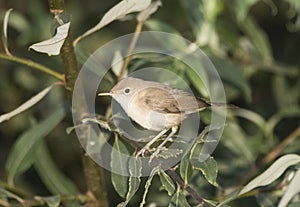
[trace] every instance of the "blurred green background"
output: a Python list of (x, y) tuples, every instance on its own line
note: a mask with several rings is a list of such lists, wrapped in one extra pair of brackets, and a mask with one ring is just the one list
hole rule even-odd
[[(144, 26), (143, 30), (160, 30), (174, 33), (176, 30), (184, 37), (193, 42), (195, 41), (212, 59), (224, 83), (228, 102), (247, 110), (237, 116), (229, 115), (228, 124), (221, 142), (213, 155), (218, 162), (219, 170), (218, 181), (224, 191), (233, 186), (245, 184), (247, 172), (300, 125), (300, 3), (296, 0), (241, 1), (237, 0), (212, 1), (212, 7), (207, 3), (201, 4), (202, 1), (190, 0), (163, 0), (162, 5)], [(9, 21), (8, 36), (9, 50), (14, 55), (35, 61), (63, 73), (61, 61), (59, 57), (28, 51), (29, 45), (49, 38), (55, 31), (55, 25), (49, 10), (48, 1), (36, 0), (19, 1), (15, 0), (0, 0), (0, 11), (2, 17), (7, 9), (14, 8)], [(0, 115), (9, 112), (55, 81), (53, 78), (25, 66), (0, 59)], [(6, 164), (10, 151), (19, 136), (35, 123), (45, 119), (62, 103), (69, 107), (64, 89), (57, 87), (40, 102), (32, 108), (10, 120), (0, 124), (0, 182), (6, 184), (7, 177)], [(71, 114), (67, 110), (67, 115), (63, 120), (45, 139), (51, 155), (59, 170), (73, 181), (81, 192), (85, 192), (85, 182), (81, 163), (79, 143), (75, 136), (66, 135), (66, 128), (72, 126)], [(72, 19), (71, 33), (74, 38), (78, 36), (96, 24), (108, 9), (119, 1), (65, 0), (65, 6)], [(133, 32), (137, 23), (134, 19), (129, 21), (116, 21), (81, 41), (76, 49), (79, 66), (100, 46), (117, 37)], [(34, 167), (33, 165), (15, 179), (18, 188), (31, 194), (48, 195), (55, 192), (49, 190)], [(223, 192), (210, 186), (201, 175), (196, 175), (192, 181), (199, 193), (205, 198), (215, 198)], [(169, 199), (166, 193), (158, 191), (159, 185), (156, 179), (147, 198), (161, 206), (167, 205)], [(110, 183), (110, 175), (106, 171), (110, 201), (114, 207), (120, 200)], [(259, 201), (253, 197), (233, 202), (232, 206), (258, 206)], [(295, 139), (292, 144), (288, 146), (279, 154), (300, 152), (300, 139)], [(141, 194), (132, 200), (132, 206), (136, 206)], [(100, 103), (99, 110), (105, 107), (105, 103)], [(191, 80), (187, 78), (192, 86), (197, 87)], [(169, 67), (177, 67), (175, 63)], [(264, 169), (257, 169), (257, 173)], [(133, 62), (130, 66), (135, 67)]]

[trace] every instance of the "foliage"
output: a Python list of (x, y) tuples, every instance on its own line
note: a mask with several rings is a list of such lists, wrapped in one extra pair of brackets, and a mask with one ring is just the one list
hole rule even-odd
[[(300, 5), (298, 0), (234, 0), (230, 1), (212, 0), (166, 1), (134, 0), (101, 3), (76, 1), (65, 2), (68, 11), (51, 8), (63, 6), (63, 1), (49, 0), (49, 6), (35, 0), (17, 5), (0, 2), (2, 17), (2, 41), (0, 47), (0, 86), (2, 90), (0, 110), (0, 150), (2, 155), (0, 161), (0, 206), (75, 205), (85, 205), (99, 206), (97, 191), (106, 195), (110, 206), (233, 206), (299, 206), (300, 152), (300, 92), (300, 64), (299, 59)], [(125, 33), (135, 32), (129, 52), (134, 49), (136, 40), (142, 30), (157, 30), (186, 37), (193, 43), (165, 41), (160, 43), (176, 51), (180, 47), (192, 48), (196, 45), (201, 48), (214, 64), (224, 84), (227, 101), (239, 107), (228, 111), (226, 125), (219, 144), (214, 153), (203, 162), (198, 159), (208, 134), (209, 127), (205, 127), (191, 148), (178, 164), (165, 171), (158, 166), (154, 167), (148, 177), (142, 178), (142, 164), (139, 157), (125, 161), (116, 151), (131, 156), (139, 146), (121, 134), (108, 118), (111, 112), (105, 101), (97, 101), (99, 115), (99, 120), (85, 118), (82, 125), (87, 126), (87, 134), (83, 135), (92, 145), (88, 146), (86, 153), (110, 153), (112, 168), (121, 167), (124, 174), (108, 173), (93, 174), (92, 179), (87, 175), (94, 166), (85, 164), (85, 154), (80, 154), (81, 148), (72, 129), (81, 125), (72, 126), (70, 115), (71, 107), (69, 102), (74, 85), (69, 77), (78, 73), (64, 68), (56, 55), (61, 55), (65, 67), (65, 56), (81, 66), (92, 52), (110, 40)], [(203, 84), (187, 66), (174, 59), (150, 54), (124, 57), (116, 47), (112, 60), (115, 64), (100, 87), (101, 91), (109, 90), (116, 81), (139, 68), (160, 65), (182, 77), (199, 96), (208, 96)], [(77, 60), (70, 55), (73, 51), (63, 49), (69, 42), (71, 33), (77, 37), (73, 43)], [(168, 150), (160, 154), (164, 159), (171, 158), (180, 152)], [(107, 189), (92, 189), (104, 180), (109, 180), (106, 184)], [(93, 124), (97, 124), (104, 130), (99, 136), (93, 129)], [(204, 112), (201, 116), (203, 124), (209, 125), (209, 117)], [(112, 144), (114, 152), (105, 151), (105, 144)], [(51, 36), (47, 32), (51, 26), (53, 31)], [(84, 165), (77, 164), (81, 156)], [(26, 50), (31, 48), (40, 53)], [(207, 80), (208, 74), (203, 74)]]

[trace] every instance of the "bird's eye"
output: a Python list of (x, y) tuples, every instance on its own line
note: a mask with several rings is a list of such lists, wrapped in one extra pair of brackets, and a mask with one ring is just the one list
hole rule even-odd
[(125, 94), (129, 94), (131, 92), (130, 88), (125, 88), (124, 91)]

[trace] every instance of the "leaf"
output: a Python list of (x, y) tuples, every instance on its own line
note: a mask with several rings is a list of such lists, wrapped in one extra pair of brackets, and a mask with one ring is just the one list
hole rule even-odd
[(231, 112), (236, 116), (242, 117), (254, 123), (263, 131), (265, 130), (266, 122), (264, 118), (260, 115), (252, 111), (246, 109), (242, 109), (238, 108)]
[(143, 207), (145, 205), (146, 201), (146, 197), (148, 193), (148, 191), (151, 185), (152, 180), (155, 174), (159, 171), (159, 167), (154, 167), (156, 168), (153, 168), (149, 176), (147, 182), (146, 180), (145, 188), (143, 196), (142, 201), (140, 204), (140, 207)]
[(61, 196), (59, 195), (55, 195), (57, 196), (42, 197), (38, 197), (37, 199), (43, 200), (47, 205), (49, 207), (59, 207), (61, 200)]
[(83, 38), (99, 30), (113, 21), (117, 20), (124, 17), (126, 15), (135, 12), (143, 11), (145, 9), (150, 5), (151, 1), (152, 0), (123, 0), (113, 7), (107, 12), (105, 14), (97, 25), (87, 31), (82, 35), (77, 38), (74, 42), (74, 46), (75, 45)]
[(290, 154), (282, 156), (278, 159), (266, 170), (261, 174), (248, 183), (245, 187), (243, 187), (239, 193), (239, 195), (245, 194), (253, 189), (258, 187), (265, 186), (271, 183), (281, 176), (288, 167), (296, 164), (300, 162), (300, 156), (295, 154)]
[(43, 138), (62, 120), (65, 115), (65, 112), (63, 106), (60, 106), (50, 115), (44, 120), (37, 124), (32, 127), (19, 137), (9, 153), (6, 165), (6, 169), (8, 173), (8, 183), (13, 186), (13, 181), (16, 175), (20, 174), (27, 170), (33, 163), (34, 159), (35, 151), (37, 148), (39, 141)]
[[(129, 174), (128, 170), (128, 162), (127, 158), (124, 158), (124, 154), (129, 155), (129, 152), (126, 147), (119, 139), (115, 139), (114, 145), (113, 146), (113, 150), (111, 156), (111, 166), (112, 170), (111, 177), (112, 183), (117, 193), (124, 199), (128, 190), (128, 177), (123, 175), (127, 175)], [(116, 173), (114, 172), (118, 172), (118, 174)]]
[(62, 47), (65, 40), (68, 35), (68, 33), (70, 26), (70, 22), (68, 22), (58, 27), (55, 36), (47, 40), (37, 43), (34, 44), (29, 47), (29, 49), (32, 49), (38, 52), (45, 53), (46, 53), (51, 56), (52, 55), (59, 55), (61, 47)]
[(258, 54), (261, 59), (266, 63), (271, 63), (273, 60), (272, 48), (269, 41), (268, 37), (264, 31), (260, 28), (259, 27), (252, 18), (249, 17), (242, 22), (241, 22), (239, 26), (243, 30), (250, 40), (255, 47)]
[(4, 121), (8, 120), (13, 117), (19, 114), (28, 109), (34, 105), (38, 102), (44, 97), (45, 97), (52, 88), (55, 85), (51, 85), (43, 90), (37, 94), (21, 105), (17, 108), (10, 112), (2, 115), (0, 117), (0, 123)]
[(10, 51), (9, 53), (8, 44), (8, 37), (7, 32), (8, 24), (9, 16), (11, 12), (14, 9), (10, 8), (12, 9), (8, 9), (5, 13), (3, 21), (3, 35), (2, 40), (3, 38), (3, 44), (5, 52), (7, 55), (11, 55)]
[[(157, 38), (157, 41), (163, 45), (169, 50), (171, 49), (171, 51), (182, 51), (185, 49), (189, 50), (188, 49), (188, 45), (184, 38), (173, 38), (165, 39), (167, 38), (160, 39), (162, 38)], [(181, 37), (180, 33), (172, 27), (166, 23), (156, 20), (153, 19), (146, 21), (145, 24), (149, 29), (159, 31), (170, 33), (179, 37)]]
[(159, 6), (163, 5), (162, 4), (160, 0), (156, 1), (155, 1), (150, 4), (149, 7), (148, 7), (137, 15), (137, 20), (140, 22), (144, 22), (154, 13), (158, 10)]
[(180, 167), (180, 174), (186, 185), (188, 184), (188, 182), (192, 176), (193, 175), (193, 171), (192, 166), (189, 160), (189, 154), (188, 154), (181, 160)]
[(210, 55), (210, 59), (213, 63), (222, 80), (224, 80), (228, 82), (234, 86), (242, 92), (247, 100), (251, 100), (251, 89), (249, 84), (248, 81), (245, 76), (241, 71), (243, 71), (243, 69), (238, 65), (230, 61), (222, 59), (218, 57)]
[(137, 191), (140, 185), (141, 180), (140, 178), (142, 174), (142, 167), (141, 158), (139, 157), (137, 158), (133, 158), (129, 160), (129, 170), (130, 174), (129, 181), (129, 186), (125, 201), (117, 205), (119, 206), (116, 207), (125, 207)]
[[(112, 62), (112, 70), (114, 74), (118, 77), (120, 76), (121, 70), (124, 63), (123, 57), (120, 51), (121, 50), (116, 50), (114, 54), (114, 56)], [(124, 76), (119, 78), (123, 78), (127, 76), (128, 71), (126, 70), (124, 74), (122, 75)]]
[(165, 189), (167, 192), (169, 196), (173, 195), (175, 191), (175, 187), (174, 183), (170, 177), (162, 170), (161, 169), (158, 173), (163, 189)]
[(190, 207), (189, 203), (187, 202), (186, 198), (181, 191), (177, 191), (173, 196), (171, 199), (169, 206), (170, 207)]
[(241, 1), (239, 0), (235, 0), (234, 5), (235, 13), (238, 20), (238, 21), (243, 22), (247, 16), (250, 9), (252, 5), (253, 5), (260, 0), (245, 0)]
[(217, 187), (218, 185), (217, 181), (216, 180), (218, 174), (218, 170), (217, 163), (213, 157), (210, 157), (203, 162), (200, 162), (198, 158), (199, 157), (192, 157), (191, 159), (191, 163), (194, 169), (199, 170), (200, 170), (208, 182), (213, 185)]
[[(36, 158), (34, 164), (34, 166), (41, 179), (46, 186), (49, 191), (53, 194), (75, 194), (79, 192), (75, 185), (71, 180), (61, 173), (55, 164), (52, 158), (46, 145), (45, 141), (42, 141), (38, 148), (36, 152)], [(50, 207), (52, 206), (47, 205)]]
[(287, 205), (296, 194), (300, 192), (300, 184), (299, 186), (300, 180), (300, 169), (298, 169), (298, 170), (294, 176), (292, 180), (286, 190), (286, 191), (282, 197), (278, 205), (278, 207), (283, 207), (287, 206)]
[(18, 196), (6, 190), (1, 187), (0, 188), (0, 198), (11, 198), (16, 200), (21, 203), (24, 203), (24, 200)]

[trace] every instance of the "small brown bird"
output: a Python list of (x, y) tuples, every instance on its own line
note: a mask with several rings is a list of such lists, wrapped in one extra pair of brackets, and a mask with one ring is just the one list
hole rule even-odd
[(189, 114), (195, 113), (212, 106), (222, 107), (226, 107), (226, 104), (220, 103), (211, 103), (201, 99), (197, 99), (191, 94), (185, 91), (179, 89), (175, 89), (161, 83), (151, 81), (147, 81), (140, 79), (131, 77), (127, 77), (118, 82), (111, 90), (109, 93), (99, 93), (98, 96), (110, 96), (118, 102), (130, 118), (146, 129), (160, 132), (137, 153), (137, 156), (140, 155), (144, 156), (144, 153), (149, 150), (152, 144), (169, 130), (171, 129), (171, 132), (157, 148), (155, 152), (151, 155), (150, 162), (159, 153), (162, 148), (177, 131), (180, 124), (186, 117)]

